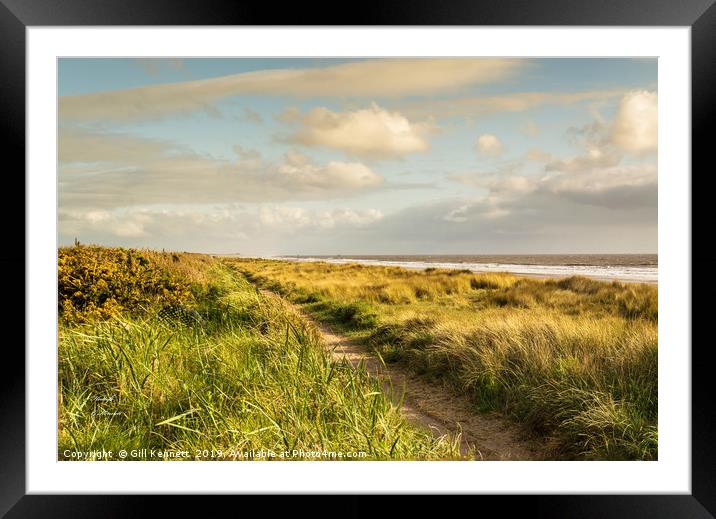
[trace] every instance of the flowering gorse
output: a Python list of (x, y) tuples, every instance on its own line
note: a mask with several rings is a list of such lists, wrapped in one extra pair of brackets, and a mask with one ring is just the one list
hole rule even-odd
[(147, 307), (191, 302), (193, 298), (188, 283), (159, 266), (148, 258), (140, 251), (130, 249), (87, 246), (64, 247), (58, 250), (58, 303), (61, 318), (76, 322), (85, 322), (97, 319), (106, 319), (122, 312), (132, 313)]

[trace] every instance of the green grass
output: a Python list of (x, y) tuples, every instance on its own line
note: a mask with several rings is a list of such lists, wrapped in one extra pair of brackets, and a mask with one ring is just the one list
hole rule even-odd
[(656, 286), (597, 281), (581, 277), (558, 279), (532, 279), (503, 274), (475, 274), (470, 272), (435, 269), (417, 271), (395, 268), (256, 260), (224, 260), (255, 283), (304, 306), (313, 315), (374, 348), (388, 362), (399, 362), (429, 379), (446, 382), (473, 399), (476, 411), (498, 411), (525, 425), (552, 447), (552, 455), (558, 459), (652, 460), (657, 458), (658, 291)]
[[(156, 308), (137, 313), (121, 312), (108, 319), (96, 319), (89, 322), (59, 321), (59, 460), (66, 459), (64, 451), (111, 451), (148, 449), (133, 459), (153, 459), (150, 449), (188, 452), (190, 459), (230, 459), (233, 454), (265, 450), (280, 454), (287, 451), (365, 452), (365, 459), (384, 460), (458, 459), (459, 455), (458, 438), (437, 438), (406, 423), (395, 406), (363, 368), (353, 369), (345, 362), (335, 362), (325, 351), (317, 331), (279, 297), (260, 292), (242, 276), (214, 261), (204, 259), (193, 268), (195, 307), (204, 321), (195, 326), (163, 321), (156, 316)], [(169, 259), (162, 267), (182, 271), (182, 260)]]

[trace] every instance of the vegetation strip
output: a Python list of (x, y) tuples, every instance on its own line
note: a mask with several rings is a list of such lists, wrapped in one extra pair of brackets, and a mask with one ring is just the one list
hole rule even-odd
[[(103, 459), (94, 453), (128, 451), (132, 460), (181, 459), (364, 459), (385, 460), (460, 459), (457, 439), (437, 436), (407, 423), (380, 385), (367, 372), (331, 358), (322, 345), (319, 332), (280, 298), (261, 293), (242, 276), (209, 256), (80, 246), (59, 249), (59, 434), (58, 459)], [(175, 312), (161, 312), (174, 305), (197, 313), (200, 319), (183, 319)], [(159, 456), (162, 452), (188, 453), (188, 457)], [(263, 457), (264, 452), (275, 452), (276, 457)]]
[(227, 259), (223, 261), (263, 288), (269, 289), (300, 305), (320, 321), (334, 325), (352, 339), (370, 347), (388, 363), (396, 362), (426, 379), (444, 382), (472, 399), (475, 411), (495, 411), (512, 417), (541, 438), (555, 459), (657, 459), (657, 387), (658, 311), (657, 286), (598, 281), (577, 277), (556, 280), (521, 278), (507, 274), (476, 274), (466, 271), (431, 269), (416, 272), (400, 268), (240, 259)]

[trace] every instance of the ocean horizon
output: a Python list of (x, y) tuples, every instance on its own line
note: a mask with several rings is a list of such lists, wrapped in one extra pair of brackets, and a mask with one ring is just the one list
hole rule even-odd
[(391, 266), (414, 269), (437, 268), (470, 270), (476, 272), (509, 272), (514, 274), (532, 276), (564, 277), (578, 275), (599, 279), (654, 283), (658, 282), (658, 254), (536, 254), (470, 255), (461, 254), (449, 255), (404, 255), (288, 255), (266, 256), (264, 258), (298, 262), (312, 262), (323, 261), (334, 264), (354, 263), (378, 266)]

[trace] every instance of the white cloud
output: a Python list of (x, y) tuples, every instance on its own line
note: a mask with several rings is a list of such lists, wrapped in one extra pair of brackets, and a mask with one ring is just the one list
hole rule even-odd
[(282, 178), (291, 185), (302, 186), (307, 189), (358, 189), (379, 186), (384, 179), (362, 163), (332, 161), (324, 165), (318, 165), (311, 163), (307, 157), (294, 152), (287, 154), (285, 163), (278, 166), (278, 171)]
[(622, 159), (622, 155), (618, 153), (607, 144), (602, 147), (589, 145), (585, 150), (584, 154), (567, 159), (559, 159), (553, 156), (545, 167), (545, 171), (556, 171), (566, 173), (576, 173), (597, 167), (610, 167), (618, 165)]
[[(612, 166), (606, 167), (596, 166), (579, 170), (549, 171), (541, 175), (530, 175), (478, 174), (455, 176), (449, 178), (464, 184), (483, 188), (489, 191), (481, 200), (482, 216), (486, 214), (486, 207), (490, 207), (491, 217), (502, 216), (510, 213), (512, 208), (519, 205), (523, 209), (530, 207), (529, 199), (534, 196), (552, 198), (555, 210), (565, 204), (579, 204), (624, 209), (655, 206), (657, 201), (657, 170), (655, 165), (649, 164), (627, 166)], [(448, 220), (457, 221), (456, 214), (466, 221), (464, 208), (455, 214), (450, 213)]]
[[(578, 174), (597, 168), (613, 168), (622, 162), (625, 152), (640, 155), (657, 148), (657, 121), (656, 94), (643, 91), (633, 91), (625, 95), (620, 101), (618, 109), (613, 121), (607, 121), (597, 112), (593, 113), (594, 121), (581, 127), (573, 127), (568, 129), (567, 133), (570, 138), (582, 151), (579, 155), (566, 159), (551, 157), (546, 162), (545, 171), (550, 172), (574, 173)], [(541, 153), (530, 152), (526, 157), (532, 160), (547, 159), (547, 155), (540, 157)]]
[(470, 85), (501, 81), (516, 74), (527, 66), (527, 62), (521, 59), (475, 58), (418, 58), (414, 59), (383, 59), (359, 61), (324, 67), (263, 70), (200, 80), (155, 85), (81, 95), (60, 97), (59, 116), (61, 121), (78, 120), (126, 120), (159, 117), (173, 113), (200, 110), (213, 110), (212, 105), (220, 99), (236, 95), (289, 95), (311, 97), (321, 96), (358, 97), (375, 97), (417, 95), (432, 95), (445, 92), (453, 92)]
[(600, 168), (567, 174), (556, 174), (543, 177), (540, 181), (542, 188), (556, 194), (563, 193), (603, 193), (615, 189), (640, 187), (645, 186), (656, 186), (657, 180), (657, 173), (655, 165), (626, 166), (619, 166)]
[(349, 225), (359, 227), (369, 225), (377, 221), (381, 220), (384, 216), (380, 210), (374, 209), (370, 209), (362, 211), (356, 211), (348, 209), (337, 209), (335, 210), (322, 212), (318, 215), (319, 227), (330, 229), (343, 225)]
[(85, 210), (81, 208), (71, 209), (60, 207), (58, 214), (59, 218), (59, 235), (65, 243), (77, 236), (83, 243), (98, 243), (129, 246), (168, 247), (176, 249), (188, 248), (192, 244), (229, 244), (239, 241), (247, 240), (249, 234), (260, 235), (257, 231), (257, 217), (240, 208), (227, 206), (221, 207), (175, 208), (139, 207), (108, 210)]
[(312, 228), (316, 230), (323, 229), (332, 229), (343, 226), (360, 227), (371, 224), (383, 218), (383, 213), (376, 209), (361, 210), (343, 209), (336, 209), (324, 211), (309, 210), (304, 208), (283, 206), (265, 206), (260, 207), (259, 216), (260, 222), (275, 231), (282, 232), (292, 232), (298, 229)]
[(656, 150), (658, 145), (658, 93), (642, 90), (627, 93), (621, 100), (611, 131), (612, 142), (626, 151), (637, 154)]
[(475, 146), (476, 149), (480, 155), (488, 157), (496, 157), (502, 154), (503, 150), (502, 143), (495, 135), (489, 134), (481, 134), (477, 140)]
[[(438, 118), (457, 117), (477, 117), (506, 112), (511, 113), (523, 112), (543, 106), (549, 105), (568, 106), (576, 103), (602, 101), (621, 96), (626, 92), (622, 89), (617, 90), (600, 90), (576, 92), (522, 92), (495, 96), (473, 97), (466, 97), (442, 100), (421, 100), (402, 104), (400, 108), (403, 113), (411, 117), (423, 117), (430, 116)], [(534, 128), (527, 130), (534, 132)]]
[(346, 112), (334, 112), (325, 108), (315, 108), (303, 116), (294, 114), (290, 118), (302, 125), (289, 139), (293, 142), (307, 146), (323, 146), (338, 149), (350, 154), (371, 157), (380, 157), (403, 156), (407, 154), (426, 151), (430, 147), (426, 136), (433, 130), (429, 124), (412, 122), (398, 112), (390, 112), (373, 103), (369, 108)]
[[(448, 212), (443, 218), (446, 222), (462, 223), (474, 220), (475, 209), (476, 205), (465, 204)], [(480, 218), (484, 221), (496, 220), (510, 215), (511, 211), (507, 208), (496, 206), (488, 199), (480, 202), (477, 204), (483, 207), (480, 213)]]
[[(507, 216), (516, 209), (515, 204), (522, 204), (526, 210), (535, 199), (553, 199), (554, 207), (573, 204), (589, 205), (627, 210), (631, 207), (655, 207), (657, 198), (657, 166), (648, 162), (622, 164), (624, 153), (612, 140), (609, 122), (599, 119), (580, 128), (569, 128), (568, 133), (582, 150), (581, 154), (565, 160), (538, 149), (531, 149), (522, 159), (527, 161), (545, 163), (541, 173), (521, 174), (525, 162), (515, 161), (502, 164), (495, 172), (449, 175), (448, 179), (488, 191), (479, 204), (481, 217), (487, 217), (488, 211), (492, 218)], [(486, 153), (499, 148), (499, 140), (488, 134), (482, 136), (477, 145), (479, 151)], [(446, 219), (450, 221), (468, 221), (465, 215), (468, 210), (461, 208), (456, 212), (448, 212)], [(627, 96), (621, 106), (631, 106), (634, 100)]]
[(148, 236), (145, 226), (150, 219), (147, 214), (139, 213), (120, 214), (108, 211), (96, 210), (85, 211), (77, 210), (60, 210), (60, 228), (62, 233), (78, 235), (89, 231), (102, 232), (112, 236), (124, 238), (135, 238)]
[(308, 214), (308, 211), (303, 208), (276, 206), (261, 206), (259, 213), (260, 223), (266, 226), (288, 230), (294, 230), (297, 228), (305, 227), (311, 223), (311, 219)]
[[(500, 197), (460, 198), (413, 206), (385, 217), (375, 228), (370, 237), (361, 243), (359, 235), (351, 236), (356, 248), (360, 243), (373, 250), (400, 251), (405, 254), (426, 254), (437, 249), (444, 254), (526, 254), (547, 253), (562, 254), (567, 251), (589, 253), (609, 253), (618, 250), (653, 252), (657, 245), (656, 205), (648, 203), (656, 198), (656, 191), (639, 191), (644, 195), (634, 199), (636, 191), (626, 192), (621, 202), (610, 205), (592, 203), (596, 196), (586, 201), (545, 190), (537, 189), (510, 198)], [(612, 191), (607, 198), (611, 198), (616, 192)]]
[(585, 162), (580, 170), (568, 168), (520, 175), (516, 166), (491, 173), (452, 175), (448, 178), (482, 190), (480, 195), (447, 200), (412, 207), (387, 216), (376, 227), (371, 243), (420, 253), (438, 247), (442, 253), (562, 253), (566, 251), (599, 252), (612, 252), (619, 250), (655, 251), (657, 235), (657, 170), (654, 164), (602, 166), (596, 162), (591, 164)]
[(231, 161), (200, 155), (167, 142), (162, 142), (121, 134), (80, 132), (60, 128), (60, 147), (59, 195), (61, 205), (66, 208), (102, 209), (153, 204), (172, 204), (247, 202), (273, 202), (291, 200), (316, 200), (350, 196), (360, 191), (380, 187), (383, 183), (383, 177), (364, 164), (352, 161), (332, 161), (325, 164), (314, 163), (307, 156), (291, 151), (280, 162), (266, 162), (257, 151), (238, 146), (234, 148), (238, 160)]
[(470, 209), (470, 205), (465, 204), (450, 210), (443, 218), (445, 220), (451, 222), (458, 223), (462, 223), (467, 221), (468, 219), (466, 215), (467, 211)]
[[(376, 209), (330, 208), (310, 208), (271, 204), (225, 204), (221, 205), (188, 205), (165, 207), (151, 206), (105, 211), (59, 208), (59, 226), (60, 244), (71, 244), (76, 237), (83, 243), (99, 243), (108, 245), (223, 253), (257, 254), (315, 252), (322, 247), (332, 247), (347, 240), (355, 240), (356, 236), (369, 237), (373, 235), (375, 226), (384, 219), (383, 213)], [(133, 226), (141, 226), (142, 232), (129, 232)]]

